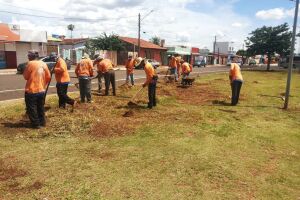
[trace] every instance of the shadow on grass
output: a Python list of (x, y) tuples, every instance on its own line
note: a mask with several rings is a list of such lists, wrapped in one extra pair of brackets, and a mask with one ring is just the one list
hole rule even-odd
[[(263, 97), (269, 97), (274, 98), (278, 98), (284, 101), (284, 95), (286, 94), (282, 93), (281, 95), (283, 96), (268, 95), (263, 94), (259, 94), (258, 96)], [(292, 97), (291, 95), (290, 97)]]
[(213, 100), (212, 103), (214, 105), (218, 105), (227, 106), (231, 106), (231, 103), (225, 102), (227, 101)]
[(29, 122), (25, 121), (20, 121), (16, 122), (2, 122), (1, 125), (2, 125), (6, 128), (13, 128), (11, 129), (17, 128), (15, 129), (22, 128), (31, 128), (31, 124)]
[(237, 113), (237, 111), (231, 110), (222, 109), (218, 109), (218, 110), (229, 113)]

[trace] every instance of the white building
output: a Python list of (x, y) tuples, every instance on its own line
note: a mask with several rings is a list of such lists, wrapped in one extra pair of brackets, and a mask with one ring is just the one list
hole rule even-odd
[(34, 49), (38, 51), (40, 56), (45, 56), (47, 53), (46, 43), (47, 43), (47, 31), (39, 31), (20, 29), (20, 26), (0, 23), (0, 68), (16, 68), (20, 64), (28, 61), (27, 55), (29, 50)]
[(233, 42), (216, 42), (215, 45), (215, 52), (213, 53), (217, 54), (220, 53), (218, 54), (229, 55), (235, 55), (236, 52), (233, 45)]

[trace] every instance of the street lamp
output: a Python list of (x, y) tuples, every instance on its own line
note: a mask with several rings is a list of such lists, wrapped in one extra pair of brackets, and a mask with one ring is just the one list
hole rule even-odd
[(141, 21), (143, 20), (149, 15), (153, 12), (155, 11), (153, 10), (152, 10), (148, 13), (141, 19), (141, 15), (139, 12), (138, 17), (138, 56), (140, 56), (140, 39), (141, 25)]

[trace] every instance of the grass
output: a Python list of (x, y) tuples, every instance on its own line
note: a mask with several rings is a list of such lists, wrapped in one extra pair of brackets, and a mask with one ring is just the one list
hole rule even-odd
[[(60, 111), (57, 107), (57, 99), (53, 97), (46, 102), (50, 108), (47, 112), (48, 122), (47, 128), (40, 130), (32, 130), (26, 127), (27, 122), (24, 118), (24, 103), (0, 105), (0, 190), (0, 199), (177, 199), (296, 199), (300, 197), (300, 164), (299, 160), (300, 140), (299, 128), (300, 124), (300, 74), (294, 74), (290, 102), (290, 109), (286, 111), (282, 110), (283, 101), (279, 98), (285, 90), (286, 74), (281, 72), (244, 72), (245, 83), (242, 88), (240, 104), (235, 107), (228, 106), (230, 91), (227, 74), (206, 75), (199, 78), (194, 86), (186, 89), (178, 88), (173, 85), (159, 84), (158, 93), (159, 103), (156, 109), (146, 110), (146, 91), (139, 99), (139, 107), (129, 108), (125, 105), (137, 89), (120, 88), (118, 97), (102, 97), (94, 96), (95, 103), (91, 105), (81, 105), (73, 112), (69, 109)], [(128, 111), (132, 114), (129, 118), (121, 116)]]

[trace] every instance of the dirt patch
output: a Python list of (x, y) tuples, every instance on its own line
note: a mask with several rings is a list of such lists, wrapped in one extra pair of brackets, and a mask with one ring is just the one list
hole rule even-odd
[(127, 121), (122, 117), (122, 118), (107, 119), (103, 119), (95, 124), (92, 128), (90, 132), (91, 135), (95, 137), (107, 137), (122, 136), (130, 133), (134, 131), (136, 126), (133, 122)]
[(195, 84), (191, 87), (185, 88), (178, 88), (176, 91), (176, 98), (180, 100), (182, 103), (196, 105), (201, 105), (206, 104), (215, 100), (223, 100), (227, 98), (226, 95), (224, 95), (219, 92), (208, 85), (203, 85)]
[(18, 167), (18, 165), (15, 158), (13, 157), (8, 157), (4, 159), (0, 159), (0, 182), (3, 181), (8, 181), (13, 180), (17, 178), (26, 176), (27, 174), (28, 173), (24, 170)]

